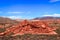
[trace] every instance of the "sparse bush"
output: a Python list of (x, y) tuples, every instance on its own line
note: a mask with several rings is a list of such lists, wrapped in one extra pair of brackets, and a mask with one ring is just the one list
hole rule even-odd
[(7, 29), (4, 28), (0, 28), (0, 32), (3, 32)]

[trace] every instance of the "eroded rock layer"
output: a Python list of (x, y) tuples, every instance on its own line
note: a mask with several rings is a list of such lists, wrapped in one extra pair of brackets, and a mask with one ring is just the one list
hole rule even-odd
[(51, 35), (56, 34), (58, 33), (54, 32), (54, 30), (48, 26), (46, 22), (38, 21), (40, 20), (36, 21), (33, 21), (29, 20), (31, 21), (26, 20), (22, 21), (16, 25), (11, 26), (13, 27), (7, 28), (5, 32), (1, 33), (0, 34), (0, 35), (4, 36), (2, 35), (7, 35), (11, 33), (15, 33), (11, 36), (21, 35), (26, 34), (47, 34)]

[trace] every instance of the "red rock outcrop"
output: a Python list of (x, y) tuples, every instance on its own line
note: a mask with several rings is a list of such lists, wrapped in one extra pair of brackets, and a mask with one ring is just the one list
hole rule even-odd
[(23, 21), (22, 21), (18, 24), (17, 25), (13, 25), (12, 27), (6, 29), (6, 31), (2, 33), (0, 33), (0, 35), (7, 35), (12, 32), (15, 34), (13, 36), (17, 35), (30, 34), (46, 34), (53, 35), (51, 34), (56, 34), (58, 33), (54, 32), (54, 30), (48, 26), (46, 22), (38, 21), (31, 21), (25, 20)]

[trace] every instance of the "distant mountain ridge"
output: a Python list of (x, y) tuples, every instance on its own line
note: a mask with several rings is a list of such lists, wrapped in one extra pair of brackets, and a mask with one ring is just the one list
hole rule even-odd
[(41, 19), (39, 20), (48, 19), (60, 19), (60, 17), (52, 17), (49, 16), (45, 17), (40, 17), (34, 18), (35, 20), (38, 19), (38, 20)]
[(0, 17), (0, 23), (17, 23), (17, 21), (15, 20), (9, 19), (11, 18)]
[[(1, 17), (0, 18), (0, 23), (19, 23), (17, 22), (21, 21), (26, 19), (14, 19), (14, 20), (9, 18)], [(41, 20), (52, 19), (60, 19), (60, 17), (52, 17), (48, 16), (46, 17), (38, 17), (31, 19), (34, 20)]]

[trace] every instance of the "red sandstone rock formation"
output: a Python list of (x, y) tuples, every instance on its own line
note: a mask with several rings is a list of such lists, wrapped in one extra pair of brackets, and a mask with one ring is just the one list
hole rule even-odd
[(6, 31), (2, 33), (0, 33), (0, 35), (7, 35), (12, 32), (15, 34), (13, 36), (17, 35), (30, 34), (56, 34), (58, 33), (54, 32), (54, 30), (48, 26), (45, 22), (39, 21), (29, 21), (25, 20), (16, 25), (14, 25), (11, 27), (6, 29)]

